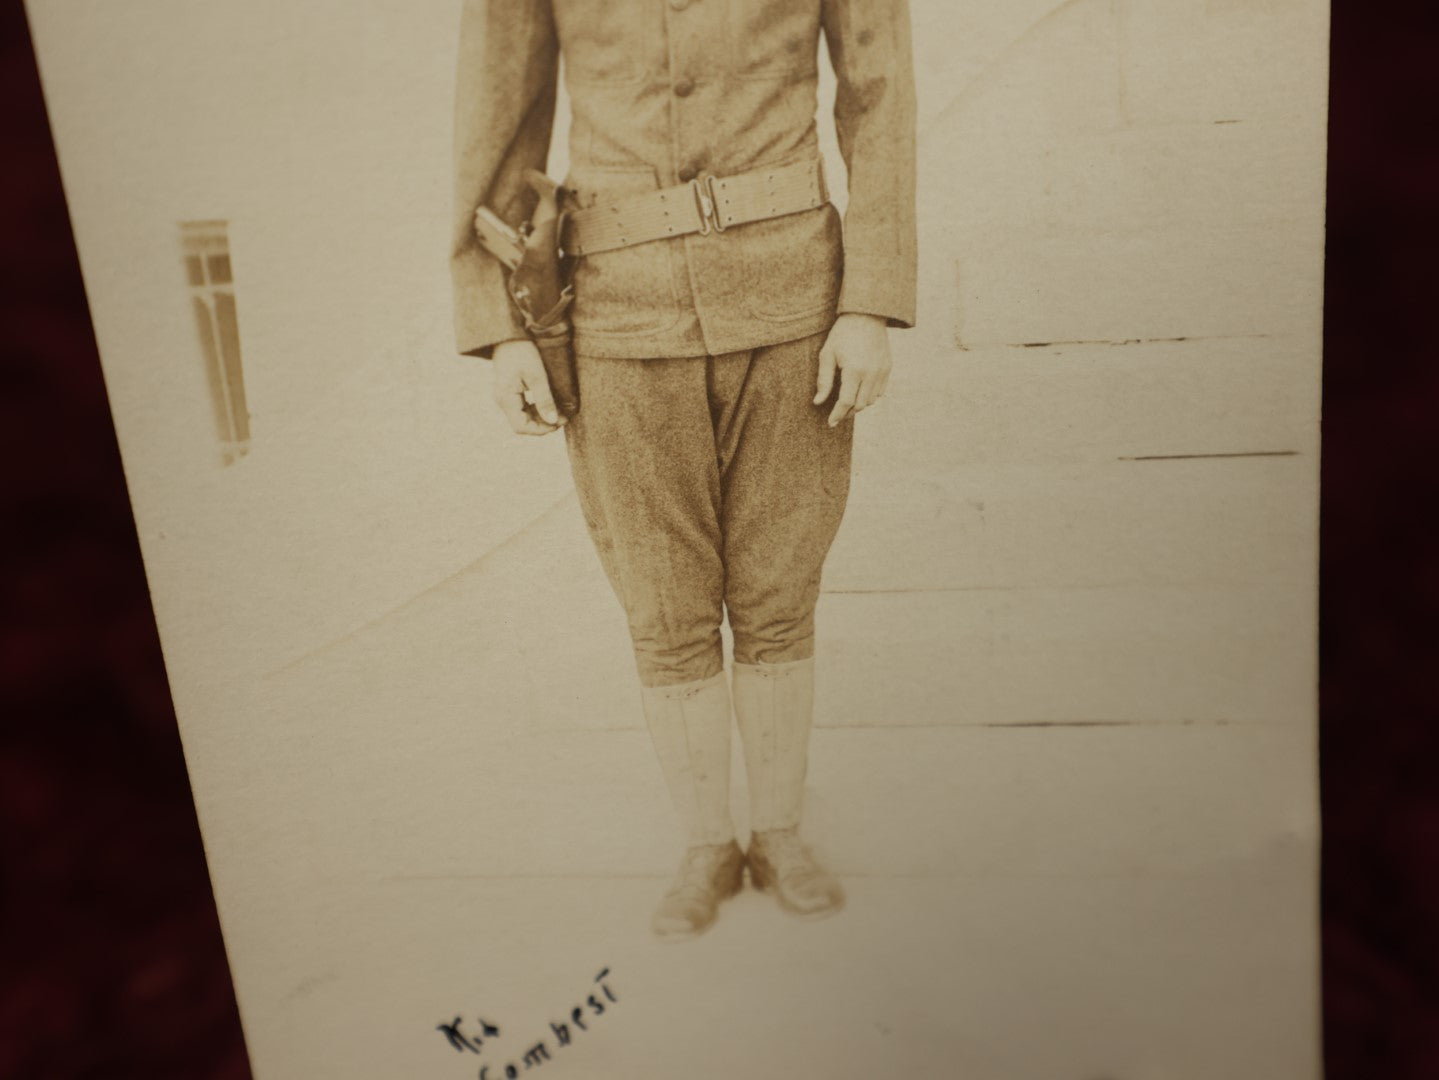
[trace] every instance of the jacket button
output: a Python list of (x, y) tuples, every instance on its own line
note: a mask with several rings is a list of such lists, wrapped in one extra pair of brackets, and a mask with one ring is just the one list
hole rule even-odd
[(698, 168), (693, 165), (686, 165), (679, 170), (677, 174), (678, 180), (683, 183), (687, 183), (693, 180), (698, 176), (699, 172)]
[(695, 87), (694, 81), (688, 78), (683, 78), (674, 84), (674, 92), (676, 96), (683, 98), (687, 97), (694, 91)]

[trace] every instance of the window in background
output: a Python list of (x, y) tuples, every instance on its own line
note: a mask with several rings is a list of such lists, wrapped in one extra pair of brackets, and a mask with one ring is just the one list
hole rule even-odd
[(232, 464), (248, 452), (250, 439), (249, 417), (244, 392), (239, 337), (226, 222), (221, 220), (181, 222), (184, 263), (209, 383), (224, 463)]

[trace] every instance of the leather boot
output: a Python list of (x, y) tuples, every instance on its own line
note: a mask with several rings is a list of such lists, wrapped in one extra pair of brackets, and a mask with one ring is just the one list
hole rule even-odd
[(761, 892), (773, 892), (781, 907), (792, 914), (808, 918), (819, 918), (839, 911), (844, 905), (844, 894), (839, 884), (816, 860), (800, 839), (795, 828), (753, 832), (747, 858), (752, 882)]
[(676, 879), (654, 914), (651, 926), (658, 937), (667, 942), (695, 937), (714, 923), (721, 900), (734, 896), (742, 886), (746, 856), (732, 839), (728, 844), (694, 846), (687, 850)]

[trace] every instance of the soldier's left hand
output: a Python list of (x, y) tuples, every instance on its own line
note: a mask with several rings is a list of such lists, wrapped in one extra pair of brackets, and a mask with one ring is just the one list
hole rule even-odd
[(831, 396), (837, 370), (840, 382), (838, 397), (828, 419), (831, 427), (874, 403), (886, 390), (891, 368), (887, 323), (882, 317), (856, 313), (846, 313), (838, 316), (819, 355), (819, 370), (814, 404), (821, 405)]

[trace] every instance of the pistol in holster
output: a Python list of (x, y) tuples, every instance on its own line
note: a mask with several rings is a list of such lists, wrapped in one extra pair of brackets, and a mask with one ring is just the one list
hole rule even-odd
[(539, 351), (557, 410), (565, 416), (573, 416), (579, 410), (579, 393), (568, 313), (573, 297), (569, 261), (561, 251), (563, 191), (551, 178), (533, 169), (526, 171), (526, 179), (539, 198), (531, 219), (516, 230), (486, 207), (479, 207), (474, 220), (478, 243), (508, 267), (507, 291), (529, 334)]

